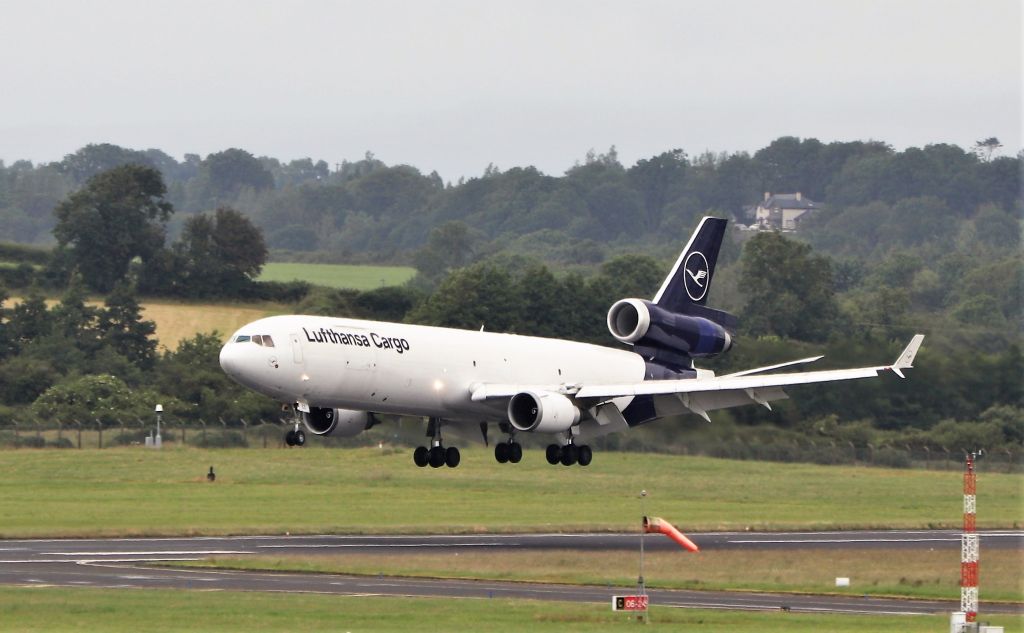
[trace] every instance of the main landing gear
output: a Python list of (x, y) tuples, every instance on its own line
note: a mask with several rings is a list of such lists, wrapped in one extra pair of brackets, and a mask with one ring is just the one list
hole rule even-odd
[(521, 445), (510, 438), (507, 442), (501, 442), (495, 445), (494, 453), (497, 463), (519, 463), (523, 455), (523, 450)]
[[(510, 423), (506, 421), (498, 424), (499, 429), (508, 436), (506, 441), (496, 443), (494, 450), (494, 454), (495, 458), (498, 463), (519, 463), (523, 455), (523, 450), (521, 445), (515, 441), (515, 430)], [(481, 423), (481, 431), (483, 432), (485, 444), (487, 441), (487, 428), (486, 423)]]
[(546, 458), (549, 464), (554, 465), (560, 463), (565, 466), (570, 466), (576, 464), (583, 466), (587, 466), (591, 463), (593, 455), (591, 448), (587, 445), (578, 445), (571, 442), (564, 445), (552, 444), (547, 447), (546, 452)]
[(427, 435), (431, 437), (431, 447), (420, 446), (415, 449), (413, 455), (414, 463), (421, 468), (428, 465), (435, 469), (445, 465), (451, 468), (456, 468), (462, 459), (459, 450), (454, 446), (445, 448), (442, 444), (441, 431), (441, 419), (431, 418), (428, 424)]

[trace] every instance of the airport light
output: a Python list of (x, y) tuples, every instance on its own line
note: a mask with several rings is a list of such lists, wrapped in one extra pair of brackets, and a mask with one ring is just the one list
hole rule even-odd
[(161, 432), (161, 421), (163, 410), (162, 404), (155, 404), (156, 426), (156, 435), (154, 441), (154, 448), (160, 448), (162, 443)]

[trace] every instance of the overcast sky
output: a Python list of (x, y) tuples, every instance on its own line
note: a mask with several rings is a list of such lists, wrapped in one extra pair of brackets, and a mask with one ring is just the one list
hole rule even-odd
[(55, 161), (88, 143), (108, 142), (136, 149), (159, 148), (180, 159), (186, 152), (204, 155), (233, 146), (284, 160), (306, 157), (334, 162), (360, 159), (368, 149), (388, 164), (407, 163), (450, 180), (479, 175), (492, 162), (501, 168), (531, 165), (558, 176), (593, 148), (601, 153), (614, 144), (624, 165), (678, 146), (687, 152), (756, 150), (782, 134), (833, 140), (877, 139), (901, 148), (945, 141), (969, 148), (977, 140), (997, 135), (1009, 155), (1021, 149), (1021, 5), (1019, 0), (683, 1), (405, 1), (92, 1), (0, 0), (0, 160)]

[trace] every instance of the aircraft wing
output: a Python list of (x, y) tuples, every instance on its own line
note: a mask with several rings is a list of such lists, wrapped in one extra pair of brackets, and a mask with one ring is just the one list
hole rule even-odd
[(788, 398), (782, 387), (875, 377), (888, 370), (904, 378), (902, 370), (910, 368), (924, 337), (918, 333), (911, 341), (892, 365), (846, 369), (792, 373), (762, 374), (758, 372), (814, 361), (821, 357), (804, 359), (712, 378), (646, 381), (620, 384), (558, 385), (479, 384), (472, 387), (472, 400), (477, 401), (511, 397), (527, 388), (559, 393), (596, 404), (623, 397), (652, 396), (659, 416), (691, 412), (708, 419), (707, 411), (754, 403), (770, 408), (769, 401)]
[(574, 395), (578, 398), (595, 398), (604, 399), (626, 396), (679, 394), (726, 391), (741, 391), (874, 377), (885, 371), (892, 371), (901, 377), (903, 369), (910, 368), (924, 337), (918, 333), (912, 340), (892, 365), (849, 369), (791, 373), (754, 375), (744, 372), (715, 378), (647, 381), (629, 384), (607, 385), (585, 385)]

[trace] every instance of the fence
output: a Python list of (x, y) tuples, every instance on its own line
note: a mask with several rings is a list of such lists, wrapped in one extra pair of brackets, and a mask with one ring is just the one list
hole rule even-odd
[[(863, 445), (826, 439), (746, 437), (740, 434), (726, 438), (690, 437), (683, 433), (669, 441), (635, 432), (605, 436), (592, 442), (596, 450), (644, 452), (703, 456), (732, 459), (827, 464), (873, 465), (886, 467), (961, 470), (966, 449), (937, 446), (902, 444)], [(58, 422), (22, 421), (0, 429), (0, 449), (35, 448), (97, 449), (144, 444), (147, 437), (156, 433), (154, 421), (121, 421), (112, 425), (103, 425), (98, 422)], [(164, 446), (189, 446), (209, 448), (285, 448), (284, 435), (295, 423), (290, 419), (221, 421), (164, 421), (160, 427)], [(307, 432), (307, 445), (335, 448), (384, 444), (394, 447), (414, 447), (425, 442), (422, 425), (417, 419), (379, 425), (353, 438), (316, 437)], [(987, 471), (1024, 472), (1021, 446), (988, 448), (985, 458)], [(451, 426), (444, 434), (455, 445), (479, 445), (482, 436)], [(516, 439), (529, 449), (542, 449), (552, 438), (548, 435), (519, 434)], [(496, 433), (490, 441), (500, 441), (501, 435)]]

